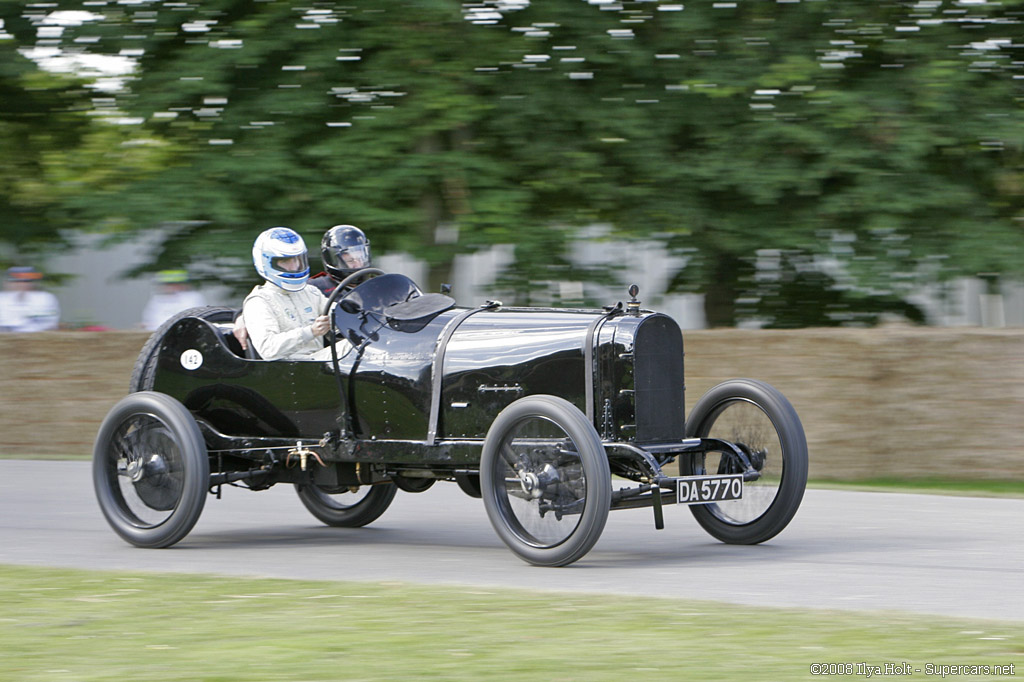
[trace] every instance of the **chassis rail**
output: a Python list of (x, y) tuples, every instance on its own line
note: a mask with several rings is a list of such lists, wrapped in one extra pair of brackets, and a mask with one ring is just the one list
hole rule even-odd
[[(218, 432), (206, 422), (199, 420), (211, 460), (210, 488), (220, 498), (220, 486), (243, 483), (254, 489), (262, 489), (278, 483), (339, 485), (341, 478), (337, 473), (328, 476), (328, 469), (354, 464), (352, 484), (362, 485), (382, 482), (406, 466), (411, 466), (422, 478), (453, 479), (460, 476), (477, 474), (483, 439), (439, 440), (432, 445), (427, 442), (398, 440), (375, 440), (368, 442), (341, 438), (335, 433), (327, 433), (317, 442), (273, 438), (235, 437)], [(757, 480), (760, 474), (746, 451), (733, 443), (712, 438), (688, 438), (678, 442), (639, 445), (621, 442), (603, 443), (612, 473), (640, 484), (612, 491), (610, 509), (653, 508), (656, 529), (664, 528), (662, 506), (677, 503), (679, 482), (688, 478), (665, 476), (662, 467), (680, 457), (715, 451), (732, 455), (735, 473), (742, 473), (744, 482)]]

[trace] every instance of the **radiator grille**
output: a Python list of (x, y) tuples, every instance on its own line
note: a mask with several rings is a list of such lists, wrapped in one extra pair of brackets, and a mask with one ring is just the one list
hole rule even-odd
[(636, 413), (636, 443), (650, 443), (683, 440), (685, 428), (683, 356), (682, 332), (670, 317), (655, 315), (646, 319), (638, 330), (635, 337), (634, 358), (635, 405)]

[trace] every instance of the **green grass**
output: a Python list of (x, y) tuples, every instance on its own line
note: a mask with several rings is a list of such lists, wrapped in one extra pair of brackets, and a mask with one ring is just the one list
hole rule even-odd
[(1014, 497), (1024, 497), (1024, 480), (960, 480), (932, 477), (921, 478), (887, 478), (865, 479), (853, 481), (809, 481), (808, 487), (852, 490), (952, 495), (963, 496)]
[[(394, 583), (348, 583), (80, 571), (0, 566), (0, 681), (177, 680), (547, 680), (809, 680), (812, 663), (908, 663), (924, 671), (926, 665), (1014, 665), (1016, 674), (1024, 674), (1024, 623), (956, 620), (922, 616), (753, 608), (651, 597), (647, 599), (554, 593), (425, 587)], [(958, 675), (957, 680), (989, 678)]]

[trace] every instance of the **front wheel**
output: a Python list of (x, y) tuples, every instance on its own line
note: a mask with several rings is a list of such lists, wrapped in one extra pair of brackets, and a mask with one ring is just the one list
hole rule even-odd
[(397, 489), (393, 483), (382, 483), (369, 486), (361, 486), (353, 491), (346, 488), (329, 491), (318, 486), (297, 484), (296, 491), (304, 506), (318, 519), (325, 524), (334, 527), (362, 527), (374, 521), (384, 513), (394, 499)]
[(206, 447), (198, 426), (188, 410), (178, 401), (164, 394), (152, 392), (137, 392), (129, 395), (114, 406), (101, 425), (94, 447), (93, 464), (93, 483), (98, 502), (105, 517), (115, 532), (128, 542), (139, 547), (160, 548), (175, 544), (188, 534), (198, 519), (204, 506), (209, 480), (209, 462)]
[[(687, 421), (686, 437), (712, 438), (735, 444), (745, 452), (760, 476), (757, 480), (744, 483), (743, 499), (689, 507), (700, 525), (715, 538), (730, 544), (757, 544), (773, 537), (786, 527), (797, 511), (805, 489), (808, 469), (808, 450), (802, 425), (794, 408), (778, 390), (763, 382), (746, 379), (735, 379), (715, 386), (698, 400)], [(737, 466), (735, 455), (725, 452), (710, 451), (680, 458), (681, 475), (710, 475), (742, 472)]]
[(608, 459), (595, 429), (578, 408), (563, 399), (539, 394), (517, 400), (503, 410), (493, 422), (485, 438), (480, 467), (481, 492), (490, 522), (501, 539), (512, 551), (529, 563), (544, 566), (565, 566), (584, 556), (597, 541), (605, 525), (610, 508), (611, 482)]

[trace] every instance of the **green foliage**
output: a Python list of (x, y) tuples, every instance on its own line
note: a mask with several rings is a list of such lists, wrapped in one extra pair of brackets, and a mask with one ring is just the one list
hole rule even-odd
[[(0, 150), (0, 211), (3, 241), (18, 244), (44, 243), (60, 238), (50, 218), (59, 206), (49, 187), (47, 176), (50, 165), (49, 156), (75, 144), (85, 127), (85, 121), (72, 113), (74, 108), (81, 105), (81, 85), (73, 80), (39, 72), (30, 60), (18, 53), (12, 31), (15, 27), (10, 21), (4, 21), (7, 39), (0, 38)], [(6, 19), (6, 11), (0, 18)]]
[(30, 45), (47, 11), (85, 8), (79, 1), (26, 10), (17, 3), (0, 3), (12, 40), (0, 40), (2, 100), (36, 112), (31, 119), (0, 104), (0, 141), (32, 140), (25, 153), (5, 157), (0, 173), (0, 208), (19, 217), (3, 228), (6, 242), (53, 239), (57, 227), (140, 231), (162, 226), (170, 236), (144, 268), (188, 264), (206, 277), (246, 286), (252, 278), (246, 258), (254, 234), (273, 224), (289, 224), (315, 244), (326, 227), (343, 221), (367, 228), (378, 250), (403, 249), (427, 259), (435, 287), (456, 253), (499, 243), (517, 244), (517, 266), (502, 280), (525, 297), (530, 281), (605, 275), (573, 268), (565, 252), (572, 228), (605, 221), (626, 237), (655, 238), (688, 257), (672, 287), (708, 293), (708, 319), (714, 326), (753, 316), (775, 326), (872, 322), (885, 311), (920, 317), (903, 299), (920, 282), (978, 272), (1024, 275), (1024, 77), (1018, 33), (1024, 12), (1022, 1), (948, 6), (944, 3), (803, 2), (589, 3), (561, 0), (525, 4), (373, 1), (323, 2), (303, 7), (280, 1), (214, 0), (198, 3), (154, 1), (103, 5), (101, 18), (68, 28), (56, 42), (65, 50), (138, 55), (138, 70), (113, 97), (115, 110), (136, 125), (110, 126), (108, 117), (87, 117), (80, 85), (32, 70), (15, 49)]

